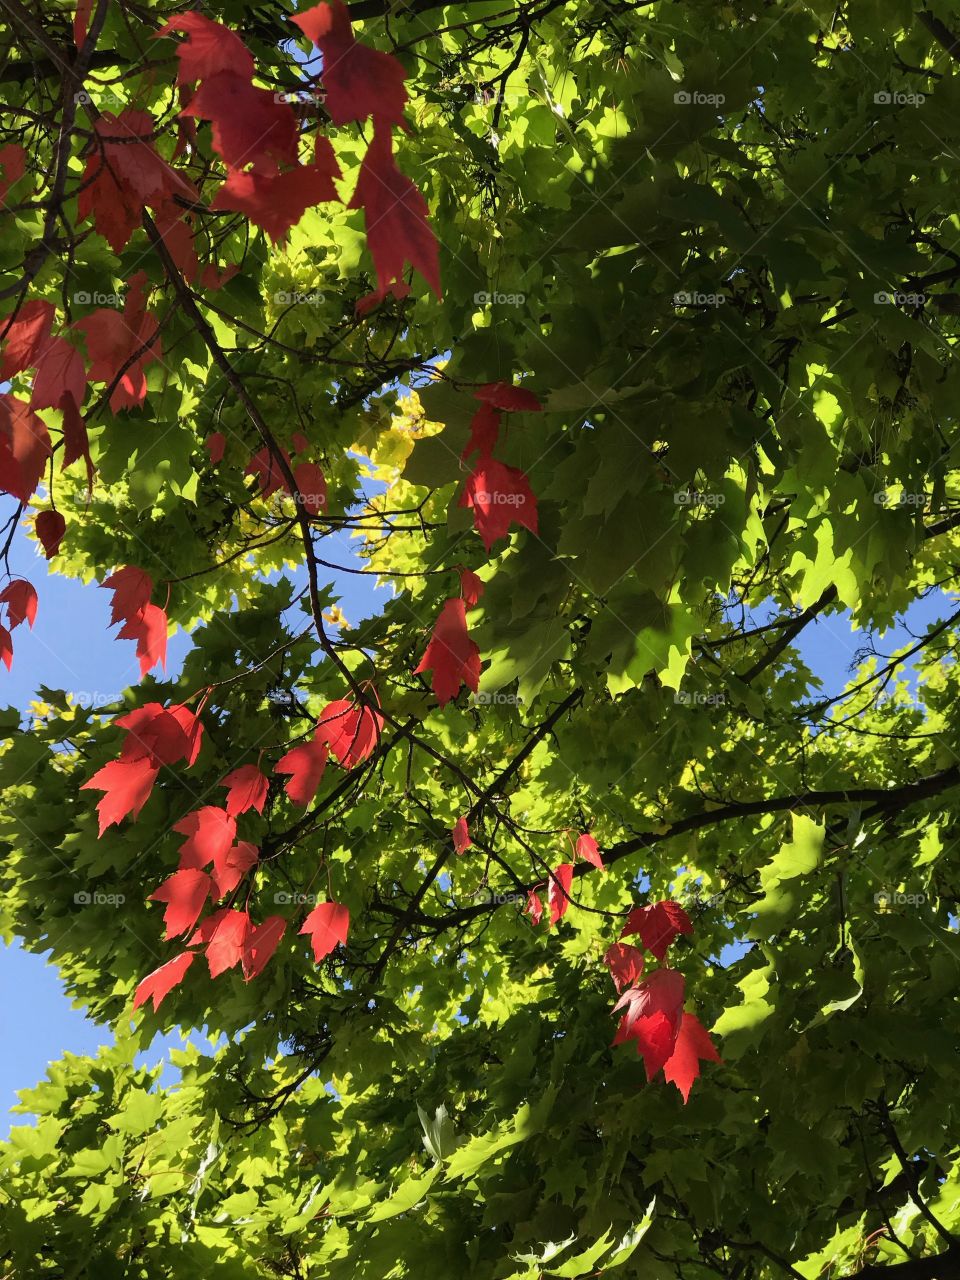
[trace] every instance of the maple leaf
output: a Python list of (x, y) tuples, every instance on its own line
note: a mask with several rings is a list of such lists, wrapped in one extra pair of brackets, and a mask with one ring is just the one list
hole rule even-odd
[(312, 802), (323, 776), (329, 750), (327, 742), (314, 737), (311, 741), (297, 746), (285, 754), (274, 768), (274, 774), (289, 775), (289, 779), (285, 784), (286, 794), (291, 802), (305, 808)]
[(147, 279), (142, 272), (131, 280), (122, 313), (113, 308), (100, 308), (77, 321), (75, 325), (84, 335), (91, 364), (88, 373), (89, 380), (114, 385), (110, 398), (110, 407), (115, 411), (126, 408), (134, 408), (143, 403), (147, 391), (144, 369), (147, 364), (160, 358), (162, 352), (156, 320), (147, 313), (143, 304), (140, 286)]
[(158, 1011), (160, 1005), (170, 991), (180, 983), (195, 958), (195, 953), (185, 951), (164, 964), (143, 979), (136, 988), (133, 1007), (137, 1009), (149, 999), (152, 999), (154, 1011)]
[(25, 303), (4, 332), (3, 358), (0, 362), (0, 382), (28, 368), (35, 367), (40, 352), (49, 339), (56, 310), (53, 304), (42, 300), (33, 300)]
[(503, 382), (498, 382), (481, 386), (474, 394), (476, 398), (481, 400), (499, 410), (514, 412), (540, 412), (543, 407), (537, 396), (526, 388)]
[(0, 394), (0, 489), (11, 494), (24, 504), (28, 502), (41, 480), (47, 460), (52, 452), (49, 434), (44, 423), (25, 402), (10, 394)]
[(720, 1062), (720, 1057), (711, 1041), (708, 1033), (695, 1015), (684, 1012), (682, 1018), (681, 1025), (672, 1054), (663, 1067), (665, 1079), (675, 1084), (681, 1094), (685, 1105), (688, 1101), (693, 1082), (700, 1076), (700, 1060)]
[(376, 126), (373, 138), (364, 156), (356, 188), (349, 208), (364, 208), (367, 240), (378, 280), (378, 290), (372, 297), (373, 302), (381, 300), (398, 285), (406, 294), (409, 290), (402, 278), (405, 262), (417, 269), (439, 299), (441, 292), (437, 241), (428, 222), (428, 206), (416, 187), (397, 167), (393, 157), (391, 136), (388, 130)]
[(9, 671), (12, 667), (13, 655), (13, 650), (12, 637), (9, 630), (0, 623), (0, 659)]
[(470, 423), (470, 434), (461, 456), (465, 461), (474, 452), (478, 453), (481, 460), (489, 457), (497, 445), (502, 418), (500, 411), (492, 405), (484, 403), (475, 412)]
[(211, 978), (215, 978), (222, 973), (239, 964), (247, 947), (251, 925), (249, 914), (245, 911), (226, 909), (221, 913), (207, 943), (205, 951)]
[(318, 136), (316, 154), (326, 162), (298, 166), (273, 176), (232, 170), (210, 206), (214, 209), (240, 212), (278, 243), (285, 241), (291, 228), (298, 223), (307, 209), (317, 204), (339, 199), (333, 179), (340, 171), (328, 140)]
[(214, 432), (209, 435), (204, 442), (209, 454), (210, 462), (212, 466), (216, 466), (223, 458), (226, 447), (226, 436), (221, 432)]
[(36, 616), (38, 603), (37, 592), (30, 582), (24, 579), (14, 579), (0, 593), (0, 603), (6, 604), (8, 609), (8, 620), (11, 631), (26, 620), (32, 630)]
[(191, 750), (191, 743), (180, 721), (159, 703), (153, 702), (116, 718), (113, 723), (128, 732), (121, 753), (121, 759), (139, 759), (147, 756), (153, 765), (172, 764), (179, 760), (186, 760)]
[(604, 866), (596, 839), (589, 833), (583, 833), (578, 838), (576, 844), (576, 853), (578, 857), (582, 858), (598, 869), (603, 870)]
[(65, 533), (66, 527), (65, 519), (60, 512), (53, 510), (44, 510), (37, 515), (35, 521), (35, 529), (37, 537), (44, 549), (45, 558), (50, 561), (57, 553)]
[(233, 891), (247, 873), (259, 860), (259, 851), (255, 845), (246, 841), (240, 841), (221, 856), (216, 856), (211, 874), (217, 889), (216, 897), (219, 901)]
[[(233, 71), (227, 70), (206, 78), (181, 114), (209, 120), (212, 125), (212, 146), (230, 170), (251, 166), (262, 176), (273, 177), (279, 172), (279, 165), (296, 166), (298, 162), (298, 134), (296, 118), (289, 104), (279, 100), (273, 92), (257, 87)], [(291, 193), (288, 189), (286, 195), (289, 201)]]
[(299, 934), (309, 934), (316, 962), (318, 962), (333, 951), (338, 943), (346, 944), (349, 927), (349, 912), (346, 907), (332, 902), (318, 904), (307, 916)]
[(539, 924), (543, 914), (543, 904), (535, 889), (529, 889), (524, 913), (530, 916), (534, 928)]
[(481, 663), (479, 648), (468, 636), (463, 598), (446, 600), (436, 622), (429, 642), (420, 663), (414, 670), (415, 675), (431, 669), (433, 673), (432, 687), (441, 707), (457, 696), (462, 683), (475, 693), (479, 686)]
[(62, 413), (62, 432), (64, 451), (61, 466), (61, 472), (80, 458), (85, 459), (88, 492), (93, 489), (94, 469), (89, 449), (89, 441), (85, 421), (71, 393), (67, 392), (61, 397), (60, 406)]
[(148, 574), (133, 566), (124, 566), (105, 579), (100, 586), (114, 592), (111, 607), (111, 626), (122, 620), (130, 620), (139, 616), (149, 602), (153, 587), (152, 579)]
[(484, 591), (484, 584), (477, 574), (465, 568), (458, 569), (460, 579), (461, 591), (465, 608), (470, 610), (476, 606)]
[(117, 634), (117, 638), (137, 640), (136, 655), (139, 659), (141, 677), (159, 662), (162, 668), (166, 670), (167, 617), (166, 612), (155, 605), (148, 603), (137, 616), (128, 619)]
[(675, 938), (680, 934), (692, 934), (693, 926), (686, 912), (677, 902), (666, 900), (642, 907), (636, 907), (631, 910), (621, 933), (620, 938), (638, 934), (644, 947), (661, 962)]
[(455, 823), (452, 832), (452, 840), (455, 853), (459, 856), (463, 854), (473, 843), (469, 833), (467, 817), (462, 815)]
[(260, 925), (253, 928), (248, 934), (245, 948), (241, 961), (245, 981), (250, 981), (261, 973), (275, 951), (285, 932), (287, 922), (283, 917), (275, 915), (267, 917)]
[(153, 894), (149, 895), (150, 899), (166, 903), (164, 918), (167, 939), (184, 934), (193, 927), (214, 885), (213, 881), (209, 875), (195, 867), (180, 868), (166, 879)]
[(570, 904), (569, 894), (572, 883), (574, 869), (573, 864), (564, 863), (557, 866), (552, 872), (549, 883), (548, 898), (550, 909), (549, 927), (557, 923), (567, 911)]
[(642, 973), (644, 965), (643, 953), (637, 948), (629, 944), (618, 942), (611, 945), (605, 954), (603, 960), (610, 972), (618, 993), (636, 981)]
[(404, 82), (406, 73), (401, 63), (393, 56), (373, 49), (354, 38), (348, 11), (342, 0), (331, 0), (290, 18), (320, 50), (323, 57), (322, 81), (326, 95), (324, 105), (334, 124), (340, 125), (373, 117), (375, 122), (401, 123), (407, 98)]
[(267, 779), (256, 764), (249, 764), (232, 771), (219, 784), (227, 789), (226, 810), (229, 815), (236, 816), (251, 808), (262, 814), (269, 784)]
[[(279, 489), (287, 489), (287, 482), (278, 462), (269, 448), (265, 445), (251, 457), (244, 474), (252, 474), (257, 476), (259, 481), (259, 496), (265, 500)], [(286, 451), (280, 449), (289, 466), (290, 458)]]
[(344, 768), (349, 770), (369, 757), (378, 744), (383, 723), (383, 718), (379, 711), (365, 703), (361, 709), (347, 700), (336, 700), (326, 705), (321, 713), (317, 726), (317, 737), (327, 742), (333, 755)]
[(26, 169), (26, 153), (23, 147), (15, 143), (9, 143), (0, 149), (0, 205), (6, 204), (6, 197), (10, 187), (20, 180), (24, 176)]
[(618, 1034), (622, 1039), (634, 1039), (636, 1025), (656, 1014), (664, 1014), (671, 1025), (675, 1038), (680, 1026), (681, 1013), (684, 1009), (685, 976), (676, 969), (655, 969), (652, 974), (634, 987), (628, 987), (613, 1008), (614, 1015), (618, 1010), (625, 1009)]
[(69, 392), (78, 406), (85, 398), (87, 379), (83, 359), (78, 349), (64, 338), (57, 336), (47, 339), (38, 356), (30, 403), (31, 409), (58, 408), (63, 395)]
[(188, 768), (194, 764), (201, 748), (203, 736), (203, 723), (197, 715), (184, 705), (179, 705), (170, 708), (170, 714), (175, 717), (187, 736), (190, 745), (190, 749), (186, 761)]
[(188, 38), (177, 46), (179, 65), (177, 84), (189, 83), (224, 72), (252, 77), (255, 70), (254, 58), (241, 39), (232, 30), (194, 11), (188, 11), (171, 19), (155, 34), (155, 39), (182, 31)]
[(475, 526), (488, 552), (496, 540), (507, 535), (511, 524), (518, 524), (536, 533), (538, 529), (537, 502), (524, 472), (487, 457), (479, 462), (475, 471), (469, 476), (458, 505), (473, 509)]
[(294, 468), (294, 475), (298, 497), (306, 512), (312, 516), (319, 516), (327, 506), (327, 490), (326, 481), (322, 470), (317, 464), (310, 462), (301, 462)]
[(90, 17), (93, 7), (94, 0), (78, 0), (77, 6), (74, 17), (73, 26), (74, 43), (78, 49), (83, 46), (86, 36)]
[(171, 829), (187, 837), (180, 847), (180, 868), (200, 869), (207, 866), (212, 862), (224, 858), (236, 839), (236, 821), (228, 812), (215, 806), (205, 806), (184, 816)]
[(149, 758), (145, 756), (139, 759), (114, 761), (107, 764), (82, 785), (80, 789), (95, 789), (106, 793), (97, 805), (100, 837), (109, 826), (119, 823), (127, 815), (136, 819), (150, 795), (160, 768), (152, 763)]

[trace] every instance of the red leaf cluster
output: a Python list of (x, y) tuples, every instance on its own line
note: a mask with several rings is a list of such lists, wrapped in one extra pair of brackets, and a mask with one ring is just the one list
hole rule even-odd
[(136, 654), (140, 663), (141, 678), (159, 662), (162, 668), (166, 669), (167, 616), (164, 610), (150, 602), (153, 585), (150, 576), (133, 566), (126, 566), (105, 579), (101, 586), (113, 590), (111, 626), (120, 620), (124, 623), (116, 638), (132, 639), (137, 641)]

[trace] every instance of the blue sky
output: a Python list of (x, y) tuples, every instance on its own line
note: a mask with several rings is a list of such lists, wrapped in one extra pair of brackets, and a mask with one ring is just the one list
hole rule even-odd
[[(0, 669), (0, 705), (26, 709), (40, 685), (72, 691), (75, 696), (110, 702), (124, 685), (138, 682), (138, 671), (133, 642), (117, 641), (109, 627), (109, 592), (50, 575), (26, 538), (19, 536), (11, 557), (11, 568), (33, 581), (41, 598), (34, 631), (23, 626), (14, 633), (15, 653), (12, 672)], [(40, 956), (0, 944), (0, 1038), (8, 1049), (0, 1058), (0, 1136), (21, 1119), (7, 1115), (18, 1089), (31, 1086), (44, 1076), (48, 1063), (65, 1053), (91, 1054), (112, 1038), (108, 1029), (97, 1027), (67, 1000), (55, 969)], [(849, 665), (864, 639), (842, 615), (816, 621), (802, 633), (801, 652), (812, 669), (825, 681), (825, 694), (837, 693), (846, 681)], [(371, 579), (338, 573), (333, 576), (346, 617), (354, 622), (374, 611), (389, 591), (375, 592)], [(913, 604), (904, 621), (914, 634), (956, 607), (938, 595)], [(340, 536), (325, 543), (325, 557), (346, 565), (358, 565), (350, 540)], [(175, 672), (189, 647), (189, 638), (178, 633), (169, 645), (168, 671)], [(182, 1044), (179, 1034), (157, 1038), (144, 1060), (159, 1062), (169, 1047)], [(899, 626), (885, 636), (881, 649), (886, 652), (909, 641), (909, 631)]]

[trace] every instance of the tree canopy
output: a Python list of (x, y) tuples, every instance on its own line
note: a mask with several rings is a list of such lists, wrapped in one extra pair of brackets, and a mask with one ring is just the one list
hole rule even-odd
[[(119, 666), (135, 653), (142, 679), (106, 708), (45, 687), (29, 712), (0, 715), (0, 916), (6, 937), (52, 955), (70, 995), (115, 1036), (96, 1058), (64, 1057), (21, 1100), (33, 1117), (0, 1146), (3, 1276), (143, 1280), (205, 1275), (246, 1280), (534, 1280), (610, 1274), (623, 1280), (940, 1280), (960, 1274), (957, 888), (960, 492), (958, 463), (960, 4), (627, 0), (357, 0), (320, 5), (0, 0), (4, 136), (0, 148), (0, 479), (4, 507), (1, 660), (29, 666), (33, 617), (44, 608), (44, 575), (24, 569), (14, 534), (25, 524), (54, 571), (110, 592)], [(816, 625), (853, 637), (846, 688), (825, 689), (798, 646)], [(345, 617), (331, 582), (341, 567), (393, 587), (369, 618)], [(194, 1031), (171, 1087), (134, 1061), (160, 1029)], [(881, 634), (922, 598), (940, 619), (893, 648)], [(165, 671), (167, 635), (190, 635), (182, 669)]]

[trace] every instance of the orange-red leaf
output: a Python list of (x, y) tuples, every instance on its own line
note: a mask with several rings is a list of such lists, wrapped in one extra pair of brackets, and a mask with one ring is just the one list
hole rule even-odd
[(372, 117), (387, 124), (401, 123), (407, 96), (404, 84), (406, 73), (401, 63), (393, 56), (373, 49), (354, 38), (347, 9), (341, 0), (331, 0), (290, 18), (320, 50), (323, 57), (322, 81), (325, 92), (325, 106), (334, 124), (339, 125)]
[(212, 862), (224, 858), (236, 839), (236, 820), (224, 810), (215, 806), (205, 806), (186, 815), (173, 826), (174, 831), (187, 837), (180, 847), (180, 867), (195, 869), (206, 867)]
[(479, 685), (481, 662), (478, 645), (467, 634), (464, 599), (447, 599), (438, 618), (425, 652), (414, 673), (419, 674), (427, 670), (433, 671), (432, 687), (441, 707), (457, 696), (462, 683), (475, 693)]
[(668, 900), (631, 909), (621, 934), (621, 938), (637, 934), (645, 948), (661, 961), (675, 938), (680, 934), (692, 934), (693, 927), (688, 915), (678, 903)]
[(694, 1014), (684, 1012), (679, 1033), (672, 1054), (663, 1067), (665, 1079), (675, 1084), (682, 1096), (685, 1105), (688, 1101), (693, 1082), (700, 1076), (700, 1060), (720, 1062), (720, 1058), (706, 1031)]
[(188, 38), (177, 46), (179, 65), (177, 84), (187, 83), (226, 72), (252, 77), (255, 67), (253, 56), (235, 32), (195, 11), (188, 11), (169, 20), (155, 35), (159, 38), (175, 31), (184, 33)]
[(609, 970), (618, 992), (635, 982), (643, 973), (644, 959), (641, 951), (630, 944), (617, 942), (608, 949), (603, 958)]
[(214, 885), (210, 876), (195, 867), (187, 867), (174, 872), (149, 898), (165, 903), (164, 921), (167, 939), (186, 933), (193, 927)]
[(469, 833), (468, 824), (466, 816), (462, 816), (455, 822), (452, 832), (452, 838), (454, 850), (458, 856), (463, 854), (473, 843)]
[(28, 502), (39, 484), (51, 451), (50, 437), (45, 424), (27, 403), (10, 394), (0, 394), (0, 489), (11, 494), (24, 504)]
[(226, 810), (228, 814), (236, 816), (252, 808), (262, 813), (268, 790), (268, 780), (254, 763), (240, 767), (229, 774), (219, 784), (227, 789)]
[(319, 905), (307, 916), (299, 933), (309, 935), (317, 963), (333, 951), (338, 943), (346, 944), (349, 928), (349, 910), (344, 906), (331, 902), (327, 902)]
[(525, 473), (491, 458), (480, 459), (476, 469), (469, 477), (458, 505), (473, 509), (475, 527), (488, 551), (499, 538), (506, 536), (512, 524), (523, 526), (536, 533), (538, 529), (537, 502)]
[(583, 833), (578, 838), (576, 844), (576, 854), (598, 869), (603, 870), (604, 866), (596, 839), (589, 833)]
[(155, 1013), (167, 994), (180, 983), (195, 958), (195, 953), (185, 951), (164, 964), (143, 979), (137, 986), (134, 999), (134, 1010), (151, 998)]
[(43, 547), (46, 560), (50, 560), (57, 554), (66, 530), (66, 523), (62, 514), (54, 510), (44, 510), (37, 515), (35, 521), (35, 529), (37, 537)]
[(126, 816), (137, 817), (150, 795), (160, 768), (145, 756), (139, 759), (114, 761), (107, 764), (82, 785), (80, 789), (96, 789), (106, 793), (97, 805), (100, 836), (111, 825), (117, 824)]
[(32, 630), (36, 616), (38, 601), (37, 593), (32, 584), (24, 579), (15, 579), (0, 591), (0, 603), (6, 604), (8, 609), (8, 622), (12, 630), (26, 620)]
[(549, 924), (552, 928), (566, 912), (570, 904), (569, 892), (572, 884), (574, 865), (563, 863), (554, 868), (549, 881), (549, 889), (548, 893), (550, 910), (550, 919)]
[(328, 743), (332, 755), (348, 770), (369, 757), (376, 747), (382, 730), (383, 718), (378, 710), (365, 704), (361, 709), (347, 700), (336, 700), (326, 705), (317, 723), (317, 738)]
[(275, 915), (266, 918), (262, 923), (251, 930), (247, 937), (246, 946), (242, 959), (242, 965), (245, 981), (250, 981), (261, 973), (275, 951), (284, 934), (287, 922), (283, 917)]
[(289, 780), (285, 784), (286, 793), (291, 802), (305, 808), (312, 802), (323, 776), (328, 754), (327, 742), (315, 738), (294, 748), (285, 754), (273, 769), (276, 774), (289, 775)]
[(167, 616), (165, 611), (155, 605), (147, 603), (138, 616), (127, 620), (117, 635), (117, 638), (137, 640), (136, 655), (139, 659), (141, 676), (145, 675), (149, 670), (159, 662), (162, 668), (166, 670)]

